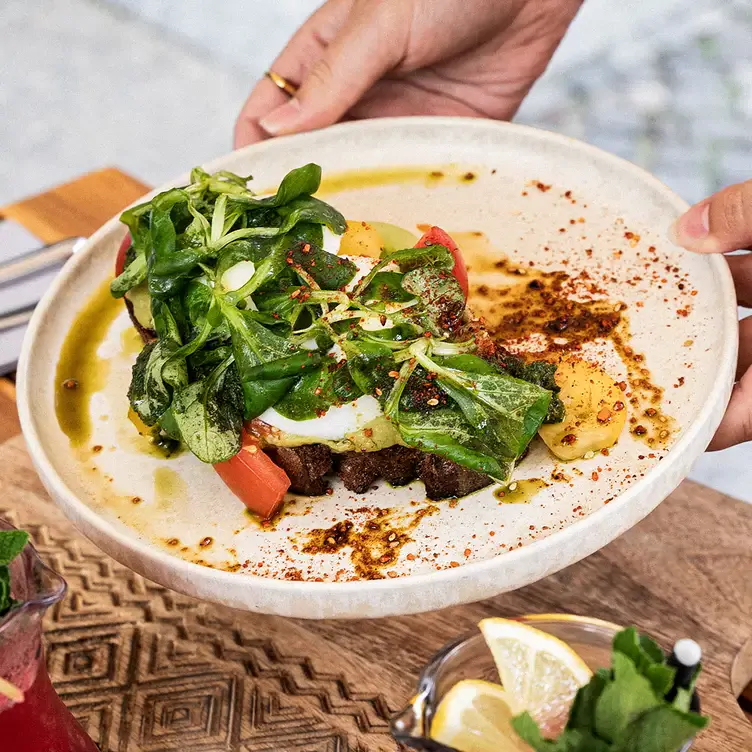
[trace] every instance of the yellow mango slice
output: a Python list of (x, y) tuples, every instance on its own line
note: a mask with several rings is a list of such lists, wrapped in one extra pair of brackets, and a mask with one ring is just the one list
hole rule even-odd
[(365, 256), (373, 258), (380, 258), (383, 249), (388, 252), (413, 247), (418, 239), (415, 235), (404, 229), (392, 224), (380, 222), (369, 222), (348, 220), (346, 230), (342, 237), (340, 246), (339, 255)]
[(381, 235), (373, 225), (366, 222), (348, 220), (346, 230), (341, 239), (339, 255), (356, 256), (365, 256), (378, 259), (381, 255), (382, 245)]
[(559, 395), (566, 409), (565, 419), (561, 423), (542, 425), (539, 434), (552, 453), (561, 460), (572, 460), (582, 457), (589, 452), (596, 452), (614, 445), (624, 427), (627, 416), (626, 401), (622, 391), (614, 380), (598, 365), (585, 360), (569, 358), (561, 362), (557, 367), (556, 382), (561, 388)]

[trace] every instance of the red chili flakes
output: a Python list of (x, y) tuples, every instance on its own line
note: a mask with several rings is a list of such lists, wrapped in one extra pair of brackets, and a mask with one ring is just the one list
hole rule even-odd
[(399, 372), (394, 370), (393, 370), (388, 373), (388, 375), (391, 377), (395, 379), (399, 378)]
[(202, 547), (206, 547), (210, 546), (213, 542), (213, 538), (208, 536), (206, 537), (200, 541), (199, 545)]
[(379, 387), (376, 387), (375, 390), (377, 396), (382, 396), (383, 392), (382, 391)]
[(632, 433), (638, 436), (642, 436), (646, 434), (647, 430), (644, 426), (640, 425), (636, 425), (632, 431)]
[(591, 475), (591, 477), (593, 481), (597, 481), (599, 479), (599, 475), (598, 472), (594, 471), (593, 471)]
[(364, 431), (364, 435), (369, 438), (373, 435), (373, 429), (371, 428), (365, 428)]
[(455, 561), (451, 561), (450, 563), (450, 567), (455, 568), (459, 567), (460, 566), (459, 562)]
[(567, 434), (561, 439), (561, 443), (567, 445), (572, 445), (576, 442), (577, 438), (574, 434)]
[(465, 558), (468, 558), (471, 554), (472, 553), (471, 549), (467, 548), (464, 550), (464, 554)]
[(409, 553), (406, 555), (406, 559), (410, 561), (414, 561), (416, 558), (416, 557), (413, 553)]
[(535, 182), (535, 187), (540, 191), (544, 193), (550, 190), (552, 186), (551, 185), (547, 185), (539, 181)]
[(136, 505), (141, 503), (143, 500), (142, 498), (138, 496), (134, 496), (131, 500), (132, 504)]
[(617, 383), (617, 385), (622, 392), (626, 392), (627, 388), (627, 384), (625, 381), (621, 381)]
[(683, 308), (677, 309), (676, 313), (681, 317), (688, 317), (690, 311), (689, 307), (687, 307)]
[(78, 388), (79, 382), (75, 379), (65, 379), (62, 384), (63, 388), (70, 390), (74, 390)]
[(598, 422), (603, 423), (608, 423), (612, 415), (611, 411), (608, 408), (604, 407), (597, 414), (597, 418)]

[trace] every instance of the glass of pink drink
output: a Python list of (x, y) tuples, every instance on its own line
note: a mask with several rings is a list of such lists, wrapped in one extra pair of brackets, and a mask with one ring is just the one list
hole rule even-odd
[[(24, 696), (23, 701), (15, 703), (0, 693), (0, 749), (9, 752), (97, 752), (97, 747), (86, 734), (54, 690), (46, 668), (42, 638), (42, 619), (47, 609), (62, 599), (67, 585), (59, 575), (44, 565), (31, 545), (27, 545), (23, 552), (10, 564), (12, 596), (21, 603), (0, 619), (0, 677), (21, 691)], [(0, 530), (14, 529), (10, 525), (0, 520)]]

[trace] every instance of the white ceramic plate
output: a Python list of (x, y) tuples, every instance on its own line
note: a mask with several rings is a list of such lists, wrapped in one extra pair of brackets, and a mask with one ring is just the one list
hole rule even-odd
[[(609, 456), (578, 461), (564, 470), (572, 481), (551, 484), (526, 504), (502, 504), (487, 489), (452, 504), (440, 502), (437, 511), (416, 523), (416, 513), (427, 505), (420, 482), (399, 490), (385, 486), (355, 499), (339, 485), (332, 496), (298, 502), (274, 529), (260, 529), (212, 471), (187, 453), (169, 461), (137, 452), (125, 396), (134, 352), (122, 350), (129, 323), (122, 309), (96, 353), (110, 373), (103, 388), (91, 401), (92, 436), (84, 449), (74, 449), (54, 418), (55, 365), (67, 332), (85, 301), (109, 278), (123, 230), (115, 218), (102, 227), (64, 269), (36, 311), (27, 336), (19, 372), (19, 411), (32, 458), (50, 494), (83, 533), (116, 559), (156, 582), (191, 595), (248, 610), (307, 618), (368, 617), (418, 612), (473, 601), (532, 583), (598, 550), (647, 515), (685, 476), (716, 430), (730, 394), (736, 359), (737, 325), (734, 290), (723, 258), (685, 254), (664, 239), (668, 224), (686, 205), (643, 170), (589, 146), (558, 135), (510, 124), (451, 118), (407, 118), (346, 124), (310, 134), (272, 140), (224, 157), (205, 167), (252, 174), (259, 189), (274, 186), (289, 169), (313, 160), (327, 175), (362, 168), (406, 167), (425, 172), (449, 164), (442, 179), (373, 184), (326, 197), (349, 218), (389, 221), (406, 227), (435, 222), (450, 231), (482, 231), (514, 261), (595, 274), (615, 300), (624, 300), (633, 333), (632, 346), (644, 354), (654, 382), (665, 388), (662, 406), (677, 426), (667, 451), (651, 451), (627, 431)], [(381, 509), (388, 508), (392, 526), (403, 527), (409, 539), (384, 579), (349, 581), (355, 573), (348, 547), (335, 554), (304, 554), (308, 532), (349, 518), (358, 530)], [(519, 477), (550, 477), (554, 461), (539, 442), (519, 470)], [(622, 379), (624, 367), (607, 346), (593, 346), (591, 353)], [(549, 190), (538, 190), (530, 181), (541, 181)]]

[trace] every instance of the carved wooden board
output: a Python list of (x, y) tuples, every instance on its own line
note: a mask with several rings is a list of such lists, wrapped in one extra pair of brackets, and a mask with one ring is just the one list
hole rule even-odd
[[(377, 752), (396, 749), (388, 733), (388, 716), (409, 698), (420, 670), (432, 653), (486, 616), (559, 611), (590, 615), (625, 624), (633, 623), (668, 646), (679, 636), (690, 635), (702, 643), (707, 657), (700, 687), (704, 710), (713, 716), (713, 726), (697, 741), (696, 750), (711, 752), (752, 749), (752, 729), (735, 700), (731, 677), (735, 659), (749, 640), (748, 657), (737, 660), (733, 683), (737, 694), (752, 674), (752, 507), (687, 482), (642, 523), (598, 554), (533, 586), (484, 602), (425, 615), (359, 622), (305, 622), (236, 612), (173, 593), (123, 568), (79, 535), (49, 500), (31, 466), (13, 414), (12, 383), (0, 381), (0, 515), (31, 531), (42, 556), (69, 581), (69, 597), (49, 615), (47, 626), (48, 662), (58, 691), (103, 750), (111, 752), (254, 752), (262, 750), (320, 752)], [(101, 196), (138, 183), (105, 170), (95, 190)], [(120, 208), (115, 199), (101, 218), (88, 215), (77, 225), (67, 225), (64, 234), (87, 232)], [(51, 221), (46, 219), (46, 239), (55, 239)]]

